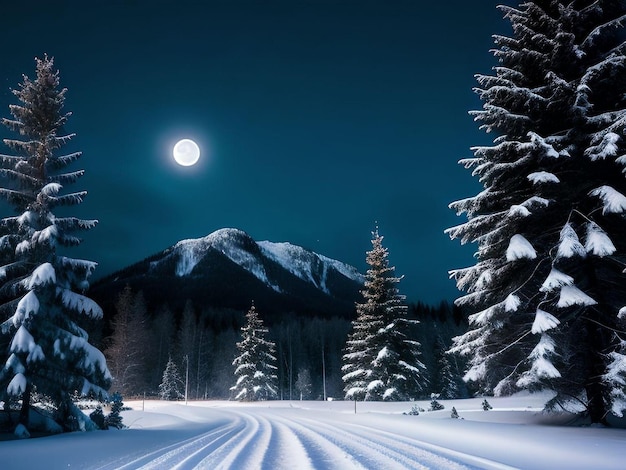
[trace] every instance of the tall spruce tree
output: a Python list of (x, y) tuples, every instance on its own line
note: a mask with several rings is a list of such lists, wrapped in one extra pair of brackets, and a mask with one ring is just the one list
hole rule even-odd
[(234, 360), (236, 383), (231, 389), (235, 399), (241, 401), (256, 401), (273, 399), (277, 398), (277, 386), (275, 344), (267, 339), (268, 329), (264, 327), (263, 322), (255, 308), (253, 303), (246, 315), (246, 323), (242, 328), (242, 340), (237, 343), (239, 354)]
[(53, 59), (46, 57), (36, 60), (36, 78), (32, 80), (25, 76), (18, 89), (13, 92), (21, 104), (9, 106), (13, 119), (3, 119), (2, 123), (18, 133), (22, 139), (5, 139), (4, 143), (15, 152), (14, 156), (0, 155), (0, 174), (7, 182), (0, 193), (14, 208), (17, 215), (0, 220), (0, 245), (5, 263), (0, 270), (3, 284), (0, 288), (2, 303), (0, 310), (6, 320), (1, 324), (1, 332), (9, 338), (6, 360), (0, 370), (0, 399), (22, 399), (20, 422), (27, 427), (31, 395), (34, 391), (47, 397), (55, 405), (57, 421), (69, 430), (82, 416), (70, 400), (71, 393), (105, 395), (111, 379), (104, 356), (88, 342), (88, 333), (78, 324), (82, 320), (102, 318), (102, 311), (97, 304), (82, 294), (88, 287), (87, 279), (96, 267), (96, 262), (68, 258), (57, 253), (57, 248), (78, 245), (81, 240), (73, 232), (92, 229), (98, 221), (66, 217), (56, 217), (52, 211), (59, 206), (80, 204), (86, 195), (85, 191), (62, 194), (63, 187), (76, 181), (84, 171), (62, 171), (81, 156), (80, 152), (59, 155), (58, 150), (70, 141), (75, 134), (64, 134), (62, 130), (71, 113), (62, 113), (66, 89), (59, 89), (59, 73), (53, 69)]
[(436, 366), (431, 381), (433, 392), (438, 394), (443, 399), (463, 398), (461, 388), (461, 375), (457, 372), (453, 362), (454, 357), (447, 353), (447, 348), (440, 334), (437, 334), (434, 349), (434, 357), (436, 362)]
[(395, 268), (389, 266), (388, 251), (382, 244), (383, 238), (376, 229), (372, 234), (372, 250), (367, 252), (366, 262), (370, 267), (366, 275), (365, 288), (362, 293), (365, 302), (356, 304), (357, 317), (353, 323), (353, 329), (348, 338), (345, 349), (343, 371), (345, 399), (364, 400), (384, 400), (391, 401), (406, 400), (417, 397), (422, 393), (427, 382), (424, 365), (420, 361), (420, 343), (409, 338), (408, 332), (411, 325), (419, 322), (406, 318), (408, 309), (396, 286), (402, 279), (394, 276)]
[(604, 422), (609, 412), (621, 416), (626, 406), (626, 217), (626, 144), (623, 137), (626, 125), (626, 52), (625, 38), (626, 2), (619, 0), (588, 0), (572, 1), (540, 0), (524, 2), (518, 8), (499, 6), (513, 28), (512, 37), (495, 36), (497, 65), (491, 75), (479, 75), (477, 92), (484, 103), (483, 109), (472, 113), (483, 129), (496, 135), (492, 145), (473, 148), (474, 157), (460, 161), (485, 187), (478, 195), (450, 204), (459, 214), (466, 213), (468, 222), (447, 230), (451, 237), (478, 244), (476, 265), (452, 272), (459, 288), (467, 293), (455, 302), (469, 311), (470, 331), (456, 339), (452, 350), (470, 358), (466, 380), (478, 382), (484, 391), (500, 395), (522, 390), (553, 390), (557, 395), (546, 404), (548, 409), (574, 402), (583, 403), (592, 422)]

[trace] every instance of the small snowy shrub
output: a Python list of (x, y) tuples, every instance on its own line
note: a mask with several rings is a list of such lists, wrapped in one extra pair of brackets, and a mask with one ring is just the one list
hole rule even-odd
[(30, 434), (26, 427), (22, 424), (18, 424), (14, 431), (14, 435), (19, 439), (26, 439), (30, 437)]
[(423, 412), (424, 410), (416, 405), (413, 405), (410, 411), (408, 412), (403, 413), (403, 414), (407, 415), (418, 416), (422, 410)]
[(433, 411), (442, 410), (446, 407), (436, 400), (439, 398), (439, 394), (433, 393), (431, 395), (431, 404), (429, 410), (429, 411)]
[(89, 414), (89, 417), (99, 429), (107, 429), (105, 421), (105, 417), (101, 407), (102, 406), (98, 406), (93, 412)]
[(486, 399), (482, 402), (482, 407), (484, 411), (488, 411), (492, 409), (492, 407)]
[(459, 416), (457, 411), (455, 407), (452, 407), (451, 414), (451, 418), (454, 419), (459, 419)]
[(125, 427), (122, 420), (120, 413), (123, 409), (123, 405), (122, 396), (118, 393), (114, 393), (111, 397), (111, 411), (106, 417), (104, 423), (107, 428), (113, 428), (122, 429)]

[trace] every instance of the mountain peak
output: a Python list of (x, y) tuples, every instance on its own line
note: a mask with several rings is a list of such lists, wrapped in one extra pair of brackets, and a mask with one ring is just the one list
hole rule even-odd
[[(247, 233), (241, 230), (232, 228), (222, 228), (202, 238), (181, 240), (171, 248), (165, 251), (166, 255), (170, 255), (177, 258), (177, 262), (175, 272), (177, 276), (181, 277), (190, 275), (200, 260), (206, 255), (207, 251), (213, 249), (221, 252), (225, 254), (229, 252), (231, 258), (234, 262), (246, 264), (247, 255), (240, 256), (242, 249), (245, 253), (254, 246), (255, 242)], [(151, 264), (155, 266), (161, 261), (155, 261)]]
[[(182, 240), (166, 250), (110, 276), (106, 282), (118, 286), (106, 295), (115, 296), (115, 292), (127, 284), (138, 290), (143, 290), (146, 298), (152, 296), (156, 303), (184, 303), (185, 299), (178, 299), (173, 302), (171, 298), (185, 296), (200, 305), (240, 309), (247, 308), (252, 300), (264, 310), (281, 311), (302, 311), (346, 315), (351, 314), (364, 282), (364, 276), (353, 267), (288, 242), (255, 241), (244, 231), (233, 228), (223, 228), (201, 238)], [(93, 286), (99, 291), (108, 290), (101, 286)]]

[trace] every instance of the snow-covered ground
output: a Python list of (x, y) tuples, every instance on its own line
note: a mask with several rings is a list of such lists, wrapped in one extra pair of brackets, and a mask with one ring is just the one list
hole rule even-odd
[[(419, 416), (403, 415), (415, 404), (427, 410), (429, 401), (413, 403), (358, 403), (355, 411), (354, 402), (277, 401), (246, 404), (222, 401), (179, 403), (153, 401), (125, 403), (133, 409), (124, 413), (124, 420), (129, 429), (66, 434), (43, 438), (0, 442), (0, 468), (6, 470), (29, 469), (192, 469), (377, 469), (453, 469), (474, 468), (497, 469), (517, 468), (532, 469), (626, 469), (626, 430), (597, 427), (562, 427), (567, 416), (547, 416), (539, 412), (546, 397), (525, 394), (509, 398), (489, 398), (493, 410), (483, 412), (480, 399), (440, 401), (447, 408), (434, 412), (421, 412)], [(453, 405), (462, 419), (452, 419), (449, 414)]]

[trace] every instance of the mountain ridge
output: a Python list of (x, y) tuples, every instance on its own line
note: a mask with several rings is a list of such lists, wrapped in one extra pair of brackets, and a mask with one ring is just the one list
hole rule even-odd
[(293, 312), (322, 316), (352, 316), (365, 277), (352, 266), (287, 242), (254, 241), (245, 231), (225, 227), (200, 238), (182, 240), (162, 251), (96, 281), (90, 290), (90, 295), (109, 312), (120, 292), (127, 284), (135, 291), (142, 291), (149, 306), (153, 308), (166, 304), (174, 309), (180, 309), (188, 299), (197, 309), (214, 308), (246, 310), (253, 300), (259, 309), (275, 315)]

